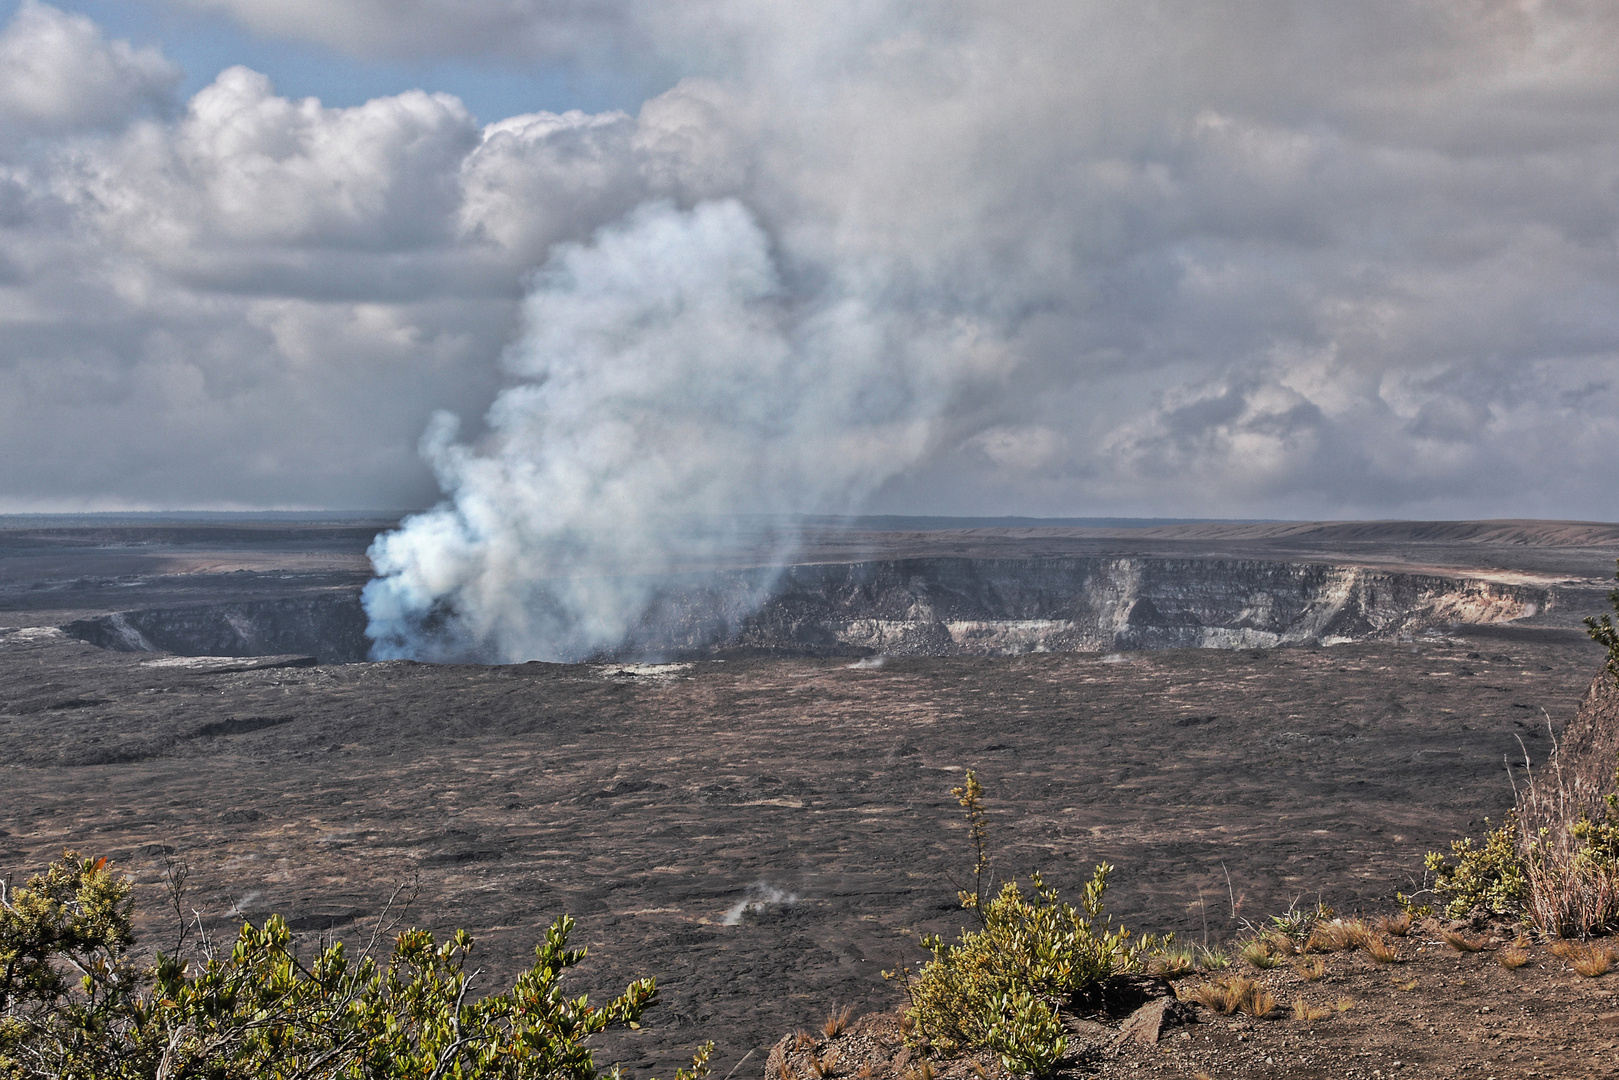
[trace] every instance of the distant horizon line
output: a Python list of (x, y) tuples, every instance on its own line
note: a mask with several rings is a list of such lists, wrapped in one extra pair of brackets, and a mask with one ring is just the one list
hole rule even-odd
[[(1101, 529), (1142, 528), (1215, 524), (1244, 525), (1400, 522), (1417, 523), (1551, 522), (1592, 525), (1616, 523), (1593, 520), (1521, 517), (1408, 518), (1404, 517), (1258, 518), (1095, 516), (974, 515), (958, 514), (743, 514), (732, 515), (743, 521), (791, 523), (806, 526), (881, 529), (950, 529), (980, 527), (1044, 527)], [(75, 522), (93, 525), (188, 523), (395, 523), (424, 510), (372, 509), (330, 509), (322, 510), (131, 510), (0, 513), (0, 529), (45, 525), (65, 526)]]

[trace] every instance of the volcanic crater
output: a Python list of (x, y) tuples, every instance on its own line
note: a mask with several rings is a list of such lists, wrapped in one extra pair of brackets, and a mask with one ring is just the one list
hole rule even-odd
[(200, 525), (15, 523), (0, 532), (0, 872), (23, 876), (69, 846), (113, 858), (138, 882), (147, 941), (167, 936), (157, 883), (173, 859), (191, 866), (192, 901), (214, 933), (278, 910), (305, 939), (363, 932), (401, 881), (414, 883), (413, 920), (435, 929), (469, 928), (488, 988), (515, 975), (552, 918), (569, 911), (592, 952), (575, 985), (606, 993), (636, 974), (656, 975), (664, 1004), (602, 1048), (636, 1073), (668, 1075), (701, 1039), (715, 1039), (720, 1074), (841, 1002), (866, 1011), (896, 1003), (878, 969), (918, 962), (917, 933), (959, 928), (955, 889), (970, 870), (965, 830), (949, 790), (970, 767), (990, 793), (996, 872), (1009, 877), (1036, 869), (1073, 890), (1099, 859), (1116, 865), (1108, 909), (1134, 928), (1216, 939), (1307, 896), (1346, 911), (1422, 887), (1421, 856), (1506, 810), (1525, 755), (1539, 764), (1602, 663), (1578, 622), (1603, 608), (1619, 527), (1553, 523), (1176, 526), (1154, 529), (838, 526), (811, 537), (761, 610), (740, 612), (726, 598), (764, 572), (746, 564), (696, 567), (668, 595), (684, 613), (626, 654), (583, 664), (363, 663), (363, 546), (384, 522)]

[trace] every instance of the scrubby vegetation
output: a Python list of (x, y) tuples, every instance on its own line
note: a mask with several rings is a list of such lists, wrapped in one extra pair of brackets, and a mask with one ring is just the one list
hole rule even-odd
[[(1606, 666), (1608, 673), (1619, 683), (1619, 625), (1615, 624), (1614, 617), (1605, 613), (1599, 616), (1586, 618), (1584, 622), (1592, 639), (1605, 647), (1608, 651)], [(1619, 587), (1610, 592), (1608, 600), (1619, 614)], [(1614, 577), (1619, 581), (1619, 570)]]
[[(1558, 776), (1549, 789), (1533, 776), (1513, 812), (1476, 847), (1470, 838), (1453, 842), (1450, 856), (1430, 851), (1426, 865), (1434, 876), (1433, 888), (1450, 918), (1463, 918), (1476, 911), (1524, 920), (1551, 937), (1581, 937), (1619, 930), (1619, 790), (1608, 793), (1595, 811), (1586, 806), (1576, 807)], [(1619, 771), (1615, 771), (1614, 786), (1619, 789)]]
[[(1605, 792), (1569, 780), (1555, 755), (1548, 775), (1544, 767), (1537, 775), (1526, 758), (1527, 783), (1518, 792), (1514, 810), (1476, 846), (1471, 839), (1455, 841), (1449, 856), (1434, 851), (1427, 856), (1427, 866), (1434, 876), (1433, 888), (1447, 914), (1456, 919), (1476, 911), (1522, 919), (1550, 937), (1581, 937), (1619, 930), (1619, 769), (1615, 770)], [(1619, 628), (1610, 614), (1585, 620), (1592, 638), (1608, 648), (1606, 669), (1619, 685)], [(1619, 613), (1618, 588), (1608, 598)]]
[(993, 1050), (1012, 1073), (1046, 1076), (1066, 1051), (1066, 1038), (1058, 1011), (1086, 989), (1112, 973), (1138, 967), (1144, 943), (1132, 940), (1128, 930), (1105, 923), (1103, 902), (1111, 866), (1097, 864), (1076, 909), (1035, 873), (1029, 894), (1012, 881), (993, 892), (989, 875), (986, 820), (980, 783), (969, 770), (962, 786), (951, 790), (967, 813), (975, 856), (975, 889), (959, 893), (962, 906), (979, 915), (980, 929), (963, 931), (955, 944), (934, 935), (921, 940), (932, 956), (914, 976), (909, 970), (884, 975), (903, 979), (911, 1001), (907, 1014), (917, 1048), (951, 1054), (980, 1049)]
[[(656, 996), (653, 979), (639, 979), (603, 1006), (563, 994), (562, 976), (586, 954), (566, 947), (573, 920), (559, 917), (536, 950), (536, 963), (505, 993), (477, 996), (466, 963), (474, 941), (461, 930), (442, 943), (421, 929), (399, 931), (385, 960), (376, 955), (377, 938), (353, 955), (338, 941), (300, 958), (284, 920), (273, 915), (260, 927), (244, 925), (230, 950), (215, 950), (204, 937), (193, 960), (159, 952), (154, 963), (139, 968), (132, 958), (132, 886), (106, 863), (69, 852), (12, 894), (0, 889), (0, 1076), (10, 1080), (41, 1078), (161, 1078), (313, 1080), (418, 1080), (484, 1077), (506, 1080), (596, 1080), (601, 1074), (586, 1040), (612, 1025), (634, 1024)], [(704, 1048), (681, 1080), (706, 1073)]]

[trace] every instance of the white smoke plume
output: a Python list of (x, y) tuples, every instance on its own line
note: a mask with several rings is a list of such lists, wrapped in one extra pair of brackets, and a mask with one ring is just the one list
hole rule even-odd
[[(633, 646), (643, 618), (670, 574), (705, 566), (755, 540), (742, 522), (850, 509), (880, 483), (916, 460), (975, 349), (975, 335), (959, 321), (875, 309), (834, 272), (817, 291), (784, 290), (782, 261), (756, 219), (736, 200), (721, 200), (682, 210), (663, 200), (645, 205), (584, 243), (561, 244), (538, 273), (524, 308), (524, 333), (505, 355), (504, 366), (520, 382), (500, 393), (487, 415), (488, 438), (478, 447), (457, 441), (457, 420), (440, 412), (423, 445), (448, 499), (375, 541), (370, 553), (378, 575), (363, 595), (377, 658), (571, 661)], [(754, 561), (775, 566), (788, 554), (779, 538)]]

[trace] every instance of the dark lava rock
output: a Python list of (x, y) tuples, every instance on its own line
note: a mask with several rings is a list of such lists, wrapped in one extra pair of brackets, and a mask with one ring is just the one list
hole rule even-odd
[[(0, 829), (8, 831), (0, 871), (24, 880), (67, 847), (115, 857), (134, 878), (141, 940), (156, 945), (173, 932), (162, 894), (163, 848), (186, 854), (195, 904), (215, 940), (239, 929), (238, 909), (308, 918), (379, 911), (402, 882), (419, 887), (407, 920), (439, 934), (469, 929), (483, 986), (510, 984), (559, 914), (579, 919), (572, 944), (590, 949), (568, 988), (600, 999), (642, 974), (658, 978), (661, 999), (637, 1031), (603, 1037), (599, 1061), (653, 1061), (646, 1073), (667, 1076), (706, 1038), (717, 1040), (717, 1076), (797, 1027), (815, 1027), (835, 1002), (870, 1012), (895, 1007), (902, 992), (878, 972), (921, 963), (918, 934), (955, 935), (970, 917), (953, 899), (971, 872), (971, 844), (951, 789), (971, 767), (985, 785), (997, 878), (1039, 870), (1071, 900), (1099, 859), (1115, 864), (1106, 910), (1135, 930), (1223, 938), (1308, 894), (1342, 911), (1378, 904), (1422, 874), (1422, 855), (1500, 815), (1513, 798), (1499, 763), (1518, 750), (1518, 702), (1566, 720), (1603, 661), (1588, 641), (1492, 641), (1504, 661), (1466, 659), (1476, 646), (1450, 639), (1267, 651), (1168, 650), (1108, 659), (1087, 654), (891, 659), (879, 667), (840, 660), (768, 659), (694, 664), (682, 679), (612, 679), (610, 666), (362, 664), (233, 671), (155, 663), (151, 653), (101, 651), (54, 632), (0, 634)], [(323, 933), (363, 942), (375, 929), (370, 915), (339, 925), (301, 924), (304, 947)], [(209, 725), (294, 716), (264, 729), (195, 737)], [(78, 699), (104, 704), (52, 710), (44, 706)], [(1463, 660), (1481, 676), (1453, 677)]]

